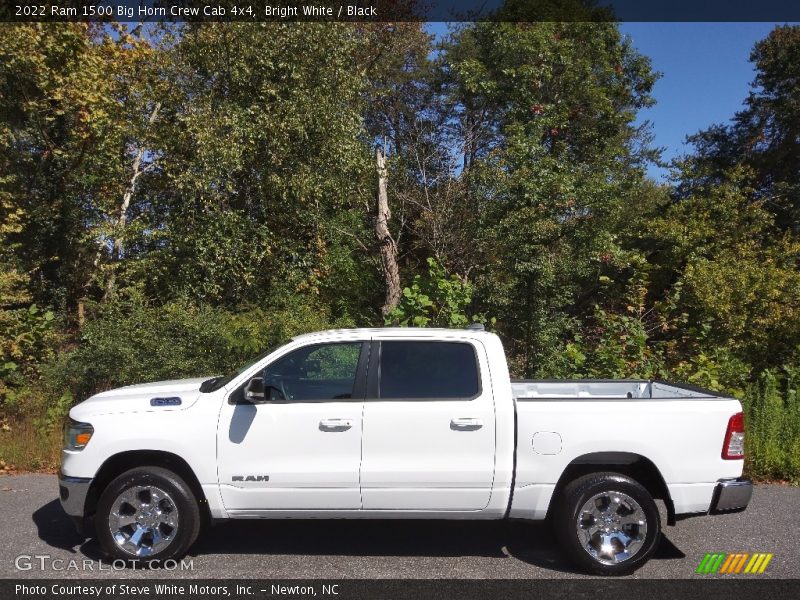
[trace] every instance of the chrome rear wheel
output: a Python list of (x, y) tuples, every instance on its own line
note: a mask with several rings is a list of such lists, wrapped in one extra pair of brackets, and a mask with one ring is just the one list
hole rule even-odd
[(559, 544), (572, 561), (586, 571), (601, 575), (626, 575), (641, 567), (655, 552), (661, 536), (661, 526), (658, 508), (650, 492), (637, 481), (621, 473), (606, 471), (599, 471), (580, 476), (566, 484), (557, 497), (553, 513), (553, 525)]
[(643, 509), (636, 500), (629, 495), (619, 491), (609, 491), (596, 494), (584, 503), (578, 514), (576, 525), (577, 534), (585, 551), (594, 559), (606, 565), (615, 565), (628, 560), (637, 554), (643, 547), (647, 534), (647, 519)]

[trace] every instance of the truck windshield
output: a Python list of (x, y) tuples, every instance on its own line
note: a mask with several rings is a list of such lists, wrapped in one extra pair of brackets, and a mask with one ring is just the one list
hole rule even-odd
[(244, 372), (270, 354), (283, 344), (271, 347), (266, 351), (262, 353), (256, 358), (251, 360), (235, 371), (227, 375), (213, 377), (204, 381), (198, 390), (202, 393), (207, 393), (215, 391), (226, 385), (233, 379)]

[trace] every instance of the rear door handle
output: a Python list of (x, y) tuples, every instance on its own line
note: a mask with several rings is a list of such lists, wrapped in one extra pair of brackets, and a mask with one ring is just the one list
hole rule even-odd
[(327, 432), (342, 432), (351, 429), (353, 425), (353, 421), (349, 419), (322, 419), (319, 424), (319, 430)]
[(483, 424), (482, 420), (475, 418), (453, 418), (450, 423), (450, 428), (454, 430), (467, 431), (473, 431), (482, 428)]

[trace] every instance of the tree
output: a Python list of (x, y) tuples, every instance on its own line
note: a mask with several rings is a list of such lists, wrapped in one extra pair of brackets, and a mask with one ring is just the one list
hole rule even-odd
[(129, 35), (124, 25), (111, 32), (94, 24), (75, 24), (63, 25), (26, 25), (1, 29), (0, 98), (3, 132), (2, 149), (7, 158), (4, 164), (6, 190), (23, 217), (12, 241), (18, 244), (24, 270), (32, 274), (29, 286), (35, 300), (65, 310), (73, 323), (77, 318), (77, 310), (86, 296), (101, 294), (107, 263), (121, 254), (121, 236), (130, 212), (134, 210), (132, 189), (122, 210), (130, 176), (126, 175), (140, 140), (143, 105), (147, 100), (147, 67), (152, 61), (150, 41)]
[(778, 26), (763, 40), (756, 44), (750, 56), (756, 70), (751, 92), (745, 102), (745, 108), (734, 116), (730, 125), (716, 125), (689, 138), (697, 150), (689, 165), (683, 165), (681, 189), (685, 194), (695, 185), (724, 182), (727, 174), (733, 167), (744, 166), (749, 168), (750, 178), (748, 182), (753, 189), (753, 197), (764, 201), (766, 209), (775, 216), (775, 227), (782, 231), (800, 232), (800, 26)]
[(375, 232), (380, 251), (385, 283), (385, 299), (380, 311), (384, 317), (391, 313), (397, 306), (400, 300), (400, 276), (397, 258), (397, 245), (389, 229), (388, 225), (391, 215), (388, 198), (387, 187), (388, 175), (386, 165), (385, 150), (379, 146), (375, 150), (377, 179), (377, 200), (375, 224)]
[(186, 296), (201, 301), (233, 307), (248, 303), (279, 303), (285, 295), (302, 294), (358, 313), (373, 296), (370, 277), (354, 278), (362, 260), (357, 240), (367, 236), (366, 220), (361, 217), (361, 204), (374, 197), (374, 167), (361, 125), (362, 75), (351, 66), (358, 41), (349, 25), (260, 23), (188, 25), (171, 51), (170, 78), (174, 83), (160, 110), (161, 148), (160, 170), (164, 175), (150, 191), (167, 207), (162, 226), (142, 250), (150, 276), (147, 291), (160, 297)]
[[(376, 209), (370, 212), (373, 220), (384, 283), (384, 300), (381, 311), (383, 319), (396, 308), (400, 299), (401, 261), (409, 272), (417, 267), (419, 256), (414, 252), (416, 243), (420, 238), (414, 230), (423, 199), (429, 193), (432, 162), (441, 150), (436, 124), (441, 113), (432, 104), (434, 94), (432, 86), (431, 37), (425, 33), (420, 23), (380, 23), (359, 25), (355, 30), (361, 42), (361, 61), (366, 85), (363, 91), (366, 135), (376, 144), (376, 162), (378, 181)], [(402, 251), (400, 246), (402, 241), (408, 241)]]
[[(648, 60), (637, 53), (611, 23), (485, 23), (468, 26), (458, 32), (445, 58), (452, 93), (462, 106), (460, 127), (466, 140), (465, 179), (475, 213), (473, 235), (480, 257), (476, 277), (478, 302), (497, 317), (498, 328), (505, 337), (520, 374), (548, 373), (581, 313), (595, 294), (603, 256), (616, 257), (626, 217), (644, 186), (643, 162), (649, 157), (639, 147), (641, 132), (632, 126), (637, 110), (652, 103), (649, 93), (656, 76), (651, 72)], [(476, 113), (482, 115), (480, 126), (474, 123)]]
[(650, 250), (656, 273), (653, 294), (670, 300), (683, 325), (665, 330), (663, 338), (671, 347), (673, 369), (689, 377), (700, 364), (735, 365), (725, 377), (740, 389), (760, 371), (796, 363), (800, 346), (800, 306), (796, 291), (800, 283), (800, 111), (797, 100), (800, 95), (800, 26), (781, 26), (755, 45), (750, 57), (757, 71), (743, 110), (736, 114), (729, 125), (716, 125), (689, 138), (696, 151), (674, 165), (675, 193), (641, 244)]

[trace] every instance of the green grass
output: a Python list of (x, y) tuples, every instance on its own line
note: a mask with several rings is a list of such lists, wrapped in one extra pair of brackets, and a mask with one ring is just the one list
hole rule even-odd
[(32, 421), (25, 420), (17, 422), (3, 422), (7, 427), (0, 428), (0, 469), (11, 472), (16, 471), (30, 471), (55, 472), (59, 465), (62, 436), (60, 430), (41, 432), (33, 425)]

